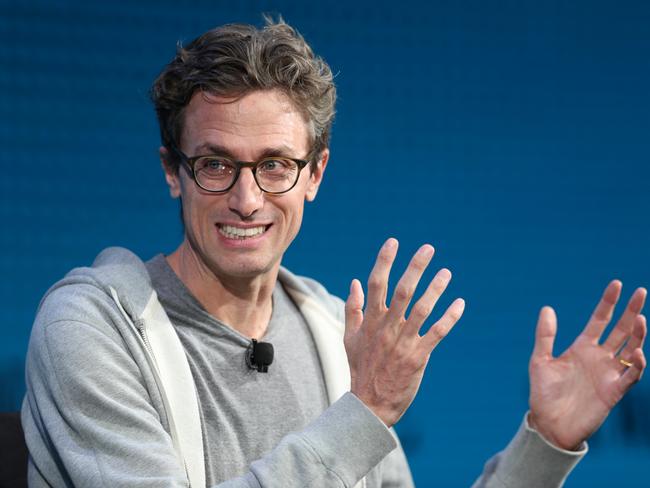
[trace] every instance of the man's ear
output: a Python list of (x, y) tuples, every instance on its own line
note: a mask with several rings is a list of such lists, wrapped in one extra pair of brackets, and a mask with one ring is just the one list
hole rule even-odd
[(174, 167), (170, 160), (171, 157), (168, 150), (163, 145), (159, 149), (159, 154), (166, 181), (169, 187), (170, 194), (172, 198), (179, 198), (181, 195), (181, 189), (179, 173), (179, 166)]
[(304, 169), (311, 172), (310, 178), (305, 195), (306, 200), (311, 202), (315, 199), (327, 165), (330, 153), (328, 148), (325, 148), (321, 153), (318, 162), (313, 168), (309, 167)]

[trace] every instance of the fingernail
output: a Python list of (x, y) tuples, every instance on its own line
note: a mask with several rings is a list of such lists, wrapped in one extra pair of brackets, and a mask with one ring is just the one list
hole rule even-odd
[(387, 250), (392, 250), (397, 246), (398, 242), (396, 239), (391, 237), (386, 241), (384, 245)]
[(443, 280), (448, 281), (451, 279), (452, 275), (450, 271), (446, 268), (443, 268), (438, 271), (437, 276), (438, 278)]
[(431, 245), (427, 244), (425, 244), (420, 248), (420, 252), (421, 252), (423, 256), (428, 258), (432, 257), (434, 253), (434, 249)]

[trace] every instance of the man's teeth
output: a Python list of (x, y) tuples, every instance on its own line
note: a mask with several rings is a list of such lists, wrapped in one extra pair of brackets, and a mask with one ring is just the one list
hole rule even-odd
[(239, 239), (243, 239), (257, 236), (265, 232), (267, 226), (261, 226), (250, 228), (240, 228), (232, 226), (226, 225), (219, 225), (218, 228), (220, 233), (225, 236), (229, 238)]

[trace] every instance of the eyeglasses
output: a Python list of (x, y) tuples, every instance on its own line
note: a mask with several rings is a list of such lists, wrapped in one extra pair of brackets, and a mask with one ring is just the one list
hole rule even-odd
[(280, 156), (268, 157), (256, 162), (237, 161), (224, 156), (214, 155), (202, 155), (191, 157), (186, 156), (183, 152), (174, 145), (169, 146), (179, 155), (185, 164), (189, 174), (195, 181), (199, 187), (209, 192), (220, 193), (226, 192), (234, 186), (239, 177), (242, 168), (250, 168), (258, 186), (262, 191), (272, 194), (281, 194), (290, 191), (297, 183), (301, 171), (310, 161)]

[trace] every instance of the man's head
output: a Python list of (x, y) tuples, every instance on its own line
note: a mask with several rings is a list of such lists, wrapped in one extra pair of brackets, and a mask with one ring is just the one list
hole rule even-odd
[[(181, 198), (186, 240), (181, 247), (200, 270), (225, 278), (251, 278), (276, 270), (284, 253), (300, 228), (305, 200), (315, 198), (329, 156), (328, 143), (334, 111), (335, 93), (331, 71), (323, 60), (315, 56), (301, 36), (283, 22), (273, 24), (269, 22), (263, 29), (242, 25), (228, 25), (209, 31), (178, 52), (156, 81), (152, 89), (152, 96), (158, 115), (163, 143), (160, 152), (171, 196)], [(297, 167), (287, 177), (287, 185), (275, 174), (281, 160), (308, 160), (309, 168)], [(225, 168), (238, 167), (236, 180), (222, 177)], [(278, 185), (284, 193), (273, 193)]]
[[(185, 47), (179, 46), (175, 57), (161, 73), (154, 83), (151, 94), (158, 118), (163, 146), (169, 149), (173, 143), (180, 148), (185, 124), (185, 110), (194, 94), (200, 92), (227, 98), (239, 97), (254, 91), (278, 90), (283, 92), (304, 117), (309, 129), (310, 147), (315, 156), (328, 147), (336, 97), (336, 92), (331, 70), (323, 59), (314, 55), (312, 50), (299, 33), (282, 21), (275, 23), (266, 17), (267, 24), (261, 30), (252, 25), (234, 24), (222, 26), (206, 32)], [(178, 170), (179, 160), (172, 154), (167, 162)]]

